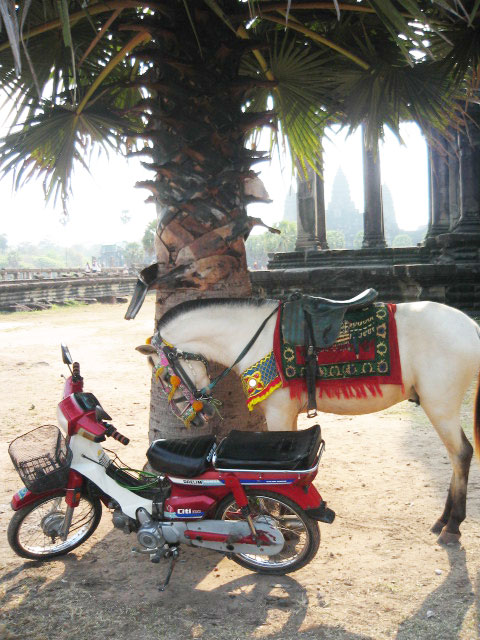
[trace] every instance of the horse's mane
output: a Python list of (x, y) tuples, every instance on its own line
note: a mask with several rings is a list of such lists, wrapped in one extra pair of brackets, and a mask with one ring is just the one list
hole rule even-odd
[(190, 300), (179, 303), (170, 309), (162, 316), (158, 322), (158, 330), (163, 327), (182, 314), (198, 309), (219, 306), (236, 306), (245, 305), (255, 307), (261, 307), (267, 304), (274, 302), (272, 299), (258, 298), (200, 298), (202, 299)]

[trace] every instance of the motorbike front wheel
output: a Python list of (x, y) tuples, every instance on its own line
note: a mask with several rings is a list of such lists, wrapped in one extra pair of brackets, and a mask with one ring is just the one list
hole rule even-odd
[(64, 491), (52, 496), (41, 498), (17, 511), (13, 516), (10, 522), (7, 533), (8, 542), (15, 553), (22, 557), (35, 560), (47, 560), (66, 554), (86, 541), (96, 529), (101, 519), (102, 509), (100, 499), (82, 494), (79, 504), (73, 511), (73, 516), (67, 539), (62, 541), (59, 534), (65, 515), (66, 503), (64, 499), (65, 495)]
[[(266, 523), (276, 526), (281, 532), (285, 541), (284, 547), (278, 554), (271, 556), (252, 553), (227, 554), (230, 558), (242, 566), (254, 571), (274, 575), (281, 575), (298, 570), (310, 562), (318, 551), (320, 540), (320, 532), (317, 522), (309, 518), (302, 508), (285, 496), (269, 491), (252, 490), (246, 491), (252, 516), (254, 522), (261, 522), (263, 518)], [(236, 519), (244, 519), (232, 495), (228, 495), (219, 505), (216, 514), (216, 518), (225, 520)]]

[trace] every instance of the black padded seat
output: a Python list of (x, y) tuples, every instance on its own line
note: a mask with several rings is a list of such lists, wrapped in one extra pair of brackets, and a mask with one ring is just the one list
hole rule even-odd
[(319, 424), (308, 429), (295, 432), (276, 431), (270, 432), (244, 432), (237, 430), (232, 430), (226, 438), (222, 440), (217, 450), (215, 464), (215, 469), (263, 470), (267, 471), (284, 470), (289, 470), (293, 471), (311, 469), (314, 465), (321, 442), (321, 430)]
[(216, 443), (216, 437), (212, 435), (207, 435), (194, 438), (159, 440), (153, 442), (147, 452), (147, 457), (152, 467), (156, 471), (187, 478), (195, 477), (204, 473), (211, 464), (211, 459), (210, 452), (213, 456), (212, 448)]

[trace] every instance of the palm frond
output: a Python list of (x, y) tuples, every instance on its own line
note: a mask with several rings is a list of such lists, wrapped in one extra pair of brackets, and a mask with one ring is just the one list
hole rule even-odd
[(0, 0), (0, 15), (6, 30), (10, 46), (15, 63), (15, 68), (17, 75), (20, 74), (22, 66), (21, 64), (20, 47), (20, 31), (18, 22), (16, 5), (15, 0)]
[(0, 169), (3, 175), (12, 174), (16, 189), (33, 178), (42, 177), (44, 190), (47, 200), (53, 197), (56, 202), (59, 196), (64, 205), (71, 193), (71, 180), (75, 164), (79, 164), (88, 169), (87, 157), (94, 146), (99, 147), (104, 150), (121, 148), (127, 136), (134, 135), (135, 131), (126, 120), (114, 115), (103, 106), (97, 104), (79, 114), (67, 108), (44, 101), (42, 112), (34, 116), (18, 130), (11, 132), (0, 141)]
[[(288, 145), (295, 165), (305, 170), (307, 165), (315, 167), (321, 153), (321, 139), (325, 128), (332, 118), (336, 108), (331, 97), (333, 85), (329, 74), (325, 72), (330, 57), (306, 45), (299, 45), (295, 39), (287, 35), (281, 37), (278, 33), (271, 45), (271, 54), (269, 60), (269, 66), (276, 83), (275, 89), (260, 88), (249, 96), (248, 109), (255, 111), (266, 110), (271, 99), (284, 141)], [(243, 61), (242, 73), (252, 76), (259, 76), (261, 72), (250, 59)]]

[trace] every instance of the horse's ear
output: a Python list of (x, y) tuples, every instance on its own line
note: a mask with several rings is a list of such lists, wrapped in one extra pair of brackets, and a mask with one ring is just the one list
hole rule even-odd
[(149, 355), (155, 353), (156, 353), (156, 349), (151, 345), (149, 344), (145, 344), (143, 345), (137, 346), (135, 349), (141, 353), (145, 355)]

